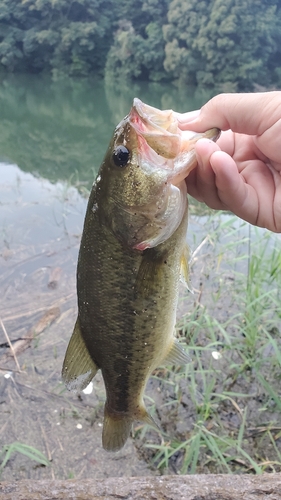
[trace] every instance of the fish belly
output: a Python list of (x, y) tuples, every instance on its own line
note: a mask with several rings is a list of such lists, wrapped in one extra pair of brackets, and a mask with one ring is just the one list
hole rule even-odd
[[(148, 249), (142, 252), (125, 248), (94, 213), (86, 218), (79, 255), (77, 272), (78, 316), (79, 333), (96, 370), (101, 369), (105, 385), (107, 397), (105, 407), (103, 435), (103, 447), (108, 450), (118, 450), (123, 446), (129, 434), (134, 420), (140, 420), (156, 426), (143, 404), (143, 395), (148, 378), (154, 369), (168, 359), (175, 346), (174, 330), (178, 295), (181, 256), (184, 250), (187, 221), (187, 208), (186, 213), (179, 227), (167, 241), (154, 248)], [(176, 349), (174, 358), (181, 362), (179, 353)]]

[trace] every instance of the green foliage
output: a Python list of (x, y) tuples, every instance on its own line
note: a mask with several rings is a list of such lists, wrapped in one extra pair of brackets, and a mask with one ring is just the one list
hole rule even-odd
[(117, 30), (114, 36), (114, 41), (108, 55), (105, 70), (107, 79), (114, 77), (126, 79), (148, 79), (154, 81), (159, 81), (167, 78), (163, 65), (165, 55), (164, 51), (165, 47), (162, 30), (162, 27), (166, 19), (168, 4), (167, 0), (160, 2), (156, 0), (141, 0), (137, 1), (121, 2), (119, 13)]
[(195, 294), (183, 310), (189, 309), (179, 324), (178, 336), (184, 338), (193, 361), (185, 367), (165, 367), (154, 372), (157, 390), (157, 403), (161, 408), (162, 425), (166, 434), (156, 435), (143, 427), (140, 437), (145, 439), (153, 461), (165, 474), (167, 470), (183, 474), (207, 473), (276, 472), (281, 470), (280, 433), (280, 416), (281, 408), (280, 389), (281, 343), (280, 300), (281, 272), (280, 241), (279, 236), (250, 226), (232, 217), (216, 214), (199, 223), (211, 229), (205, 243), (192, 262), (191, 273)]
[(44, 70), (53, 71), (57, 74), (63, 73), (84, 75), (90, 72), (99, 73), (103, 71), (104, 61), (112, 40), (112, 31), (113, 13), (111, 0), (75, 0), (71, 3), (67, 0), (4, 0), (0, 6), (0, 60), (2, 65), (10, 71), (27, 71), (38, 72)]
[(262, 3), (257, 0), (229, 0), (195, 1), (173, 0), (168, 11), (168, 23), (164, 28), (164, 37), (166, 41), (164, 68), (172, 75), (186, 82), (204, 86), (222, 84), (235, 83), (237, 89), (251, 89), (254, 83), (266, 86), (272, 84), (272, 76), (267, 69), (270, 60), (277, 51), (277, 31), (280, 27), (280, 11), (275, 0)]
[(3, 0), (0, 4), (0, 66), (8, 71), (51, 72), (55, 77), (65, 74), (81, 76), (93, 73), (100, 75), (105, 73), (107, 78), (138, 79), (157, 81), (166, 80), (178, 80), (184, 83), (205, 86), (219, 86), (223, 89), (244, 90), (259, 86), (281, 85), (280, 53), (281, 39), (280, 25), (281, 19), (281, 0), (269, 0), (265, 2), (253, 0), (145, 0), (72, 0)]

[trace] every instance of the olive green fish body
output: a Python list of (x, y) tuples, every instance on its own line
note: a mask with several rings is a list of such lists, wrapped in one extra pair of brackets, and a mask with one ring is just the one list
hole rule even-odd
[(143, 403), (143, 394), (148, 377), (155, 368), (161, 364), (169, 352), (174, 341), (174, 327), (178, 293), (181, 255), (184, 251), (187, 221), (187, 210), (180, 226), (170, 239), (156, 247), (141, 252), (126, 248), (101, 221), (98, 207), (94, 214), (91, 207), (97, 204), (94, 190), (89, 202), (79, 257), (77, 273), (78, 308), (81, 333), (91, 357), (102, 372), (107, 394), (106, 411), (107, 416), (120, 417), (128, 416), (131, 426), (132, 420), (142, 420), (147, 415)]
[[(116, 370), (117, 361), (132, 368), (135, 362), (147, 373), (149, 367), (156, 367), (163, 357), (163, 343), (171, 342), (177, 303), (181, 256), (185, 242), (187, 216), (184, 218), (180, 226), (170, 239), (156, 247), (139, 252), (135, 250), (126, 249), (105, 226), (99, 226), (98, 211), (94, 214), (88, 213), (91, 220), (87, 222), (88, 229), (95, 235), (95, 241), (91, 242), (87, 237), (82, 239), (78, 268), (78, 302), (80, 322), (83, 326), (83, 336), (92, 357), (103, 372), (106, 384), (110, 385), (110, 380), (119, 387), (120, 370)], [(135, 379), (135, 373), (129, 375)], [(123, 372), (122, 377), (129, 377)], [(108, 344), (108, 351), (104, 343)], [(114, 359), (112, 353), (116, 354)]]
[(140, 420), (156, 426), (143, 404), (143, 395), (148, 378), (155, 368), (164, 363), (187, 363), (188, 357), (174, 338), (174, 332), (180, 273), (187, 279), (188, 269), (188, 254), (185, 241), (187, 226), (187, 198), (184, 178), (189, 165), (194, 163), (194, 151), (186, 158), (181, 150), (180, 135), (176, 129), (172, 112), (160, 112), (136, 100), (130, 114), (118, 125), (90, 195), (85, 220), (78, 261), (77, 276), (78, 318), (64, 360), (63, 377), (69, 389), (80, 390), (86, 387), (100, 368), (106, 388), (103, 434), (103, 445), (105, 449), (115, 451), (123, 446), (130, 432), (133, 421)]

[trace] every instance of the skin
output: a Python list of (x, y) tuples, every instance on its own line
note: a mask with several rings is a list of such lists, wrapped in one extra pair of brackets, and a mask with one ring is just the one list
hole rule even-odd
[(246, 94), (225, 94), (217, 95), (198, 111), (177, 115), (179, 126), (182, 130), (193, 130), (197, 132), (201, 132), (212, 127), (218, 127), (223, 131), (217, 143), (204, 139), (199, 140), (195, 147), (198, 163), (198, 167), (191, 172), (186, 181), (189, 194), (210, 207), (219, 210), (229, 210), (246, 221), (257, 226), (264, 227), (274, 232), (281, 232), (281, 100), (281, 92), (273, 92)]

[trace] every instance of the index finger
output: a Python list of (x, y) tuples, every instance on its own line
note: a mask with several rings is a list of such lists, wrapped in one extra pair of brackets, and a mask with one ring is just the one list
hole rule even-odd
[(202, 132), (212, 127), (216, 127), (222, 130), (226, 130), (230, 129), (235, 132), (251, 135), (261, 135), (276, 122), (281, 119), (281, 91), (271, 91), (273, 92), (230, 94), (219, 94), (206, 103), (201, 109), (199, 113), (186, 113), (181, 115), (177, 115), (180, 129), (194, 130), (196, 132)]

